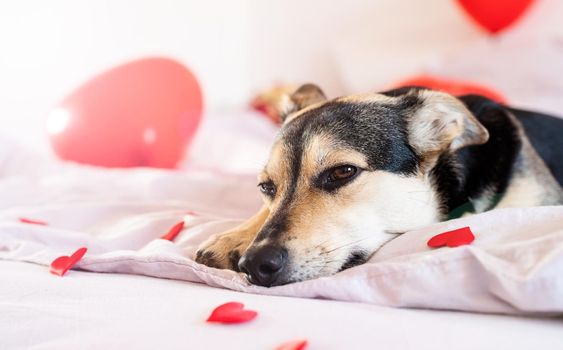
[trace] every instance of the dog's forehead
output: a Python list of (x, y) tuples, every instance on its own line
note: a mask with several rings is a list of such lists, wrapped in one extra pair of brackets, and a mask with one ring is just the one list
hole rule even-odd
[(287, 117), (284, 124), (287, 124), (292, 121), (302, 116), (307, 115), (315, 114), (317, 112), (321, 112), (325, 108), (327, 104), (335, 103), (348, 104), (364, 104), (369, 103), (374, 104), (378, 103), (383, 104), (395, 104), (400, 100), (396, 97), (390, 96), (384, 94), (372, 93), (367, 94), (361, 94), (339, 97), (329, 101), (325, 101), (319, 102), (295, 112)]
[(308, 176), (312, 176), (316, 174), (321, 170), (333, 166), (347, 164), (352, 164), (363, 167), (367, 167), (367, 160), (365, 155), (355, 150), (351, 147), (335, 138), (332, 134), (322, 133), (310, 134), (305, 138), (299, 141), (300, 145), (296, 145), (296, 141), (290, 142), (280, 141), (275, 144), (270, 155), (266, 170), (270, 174), (276, 174), (289, 175), (294, 171), (299, 171), (300, 175)]
[(399, 98), (376, 94), (343, 97), (309, 107), (297, 116), (293, 117), (283, 125), (274, 148), (272, 163), (285, 159), (286, 169), (291, 164), (301, 163), (303, 157), (322, 159), (335, 150), (354, 151), (363, 155), (370, 168), (401, 173), (413, 173), (416, 167), (416, 155), (408, 143), (406, 132), (407, 128), (405, 115), (416, 105), (416, 101), (410, 101)]

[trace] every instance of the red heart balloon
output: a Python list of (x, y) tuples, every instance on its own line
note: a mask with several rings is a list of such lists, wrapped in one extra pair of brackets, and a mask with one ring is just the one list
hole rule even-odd
[(196, 79), (188, 69), (178, 62), (164, 58), (150, 58), (136, 61), (119, 66), (104, 73), (85, 83), (66, 98), (51, 112), (47, 120), (47, 128), (53, 148), (60, 158), (87, 164), (111, 167), (123, 167), (146, 166), (166, 168), (174, 168), (181, 158), (194, 135), (201, 118), (202, 110), (202, 94)]
[(50, 272), (55, 275), (62, 276), (70, 269), (85, 255), (87, 251), (87, 247), (81, 247), (70, 256), (62, 256), (57, 258), (51, 263), (50, 268)]
[(473, 242), (475, 238), (469, 227), (465, 227), (454, 230), (445, 232), (437, 235), (431, 238), (427, 243), (428, 247), (437, 248), (445, 246), (452, 247), (456, 247), (469, 244)]
[(480, 25), (493, 34), (495, 34), (510, 26), (519, 18), (523, 15), (534, 2), (534, 0), (458, 0), (458, 2), (466, 12), (468, 14)]
[(301, 340), (294, 340), (286, 342), (280, 345), (275, 349), (277, 350), (301, 350), (305, 349), (308, 344), (308, 342), (305, 338)]
[(244, 304), (237, 302), (229, 302), (224, 304), (223, 304), (214, 309), (210, 316), (208, 317), (207, 322), (226, 323), (226, 324), (239, 323), (247, 322), (253, 319), (257, 316), (257, 312), (252, 310), (244, 310)]

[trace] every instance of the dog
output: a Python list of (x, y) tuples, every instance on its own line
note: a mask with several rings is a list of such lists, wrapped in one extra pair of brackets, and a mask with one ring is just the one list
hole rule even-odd
[(290, 95), (281, 96), (278, 107), (283, 117), (283, 124), (272, 148), (269, 160), (259, 177), (259, 187), (265, 206), (254, 216), (233, 230), (213, 236), (200, 246), (195, 261), (213, 267), (245, 272), (250, 283), (270, 287), (330, 275), (365, 262), (384, 244), (404, 232), (446, 219), (497, 208), (539, 206), (563, 204), (563, 120), (537, 113), (514, 109), (477, 95), (455, 97), (446, 93), (417, 87), (397, 89), (378, 94), (355, 95), (328, 100), (320, 88), (307, 83)]

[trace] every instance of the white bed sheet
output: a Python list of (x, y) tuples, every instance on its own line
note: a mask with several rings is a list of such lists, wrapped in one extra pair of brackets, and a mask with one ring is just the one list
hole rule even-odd
[[(310, 343), (308, 350), (355, 349), (496, 349), (563, 349), (563, 319), (539, 319), (440, 311), (397, 309), (365, 304), (256, 295), (223, 290), (193, 283), (131, 275), (107, 274), (72, 271), (64, 278), (53, 276), (42, 266), (18, 262), (0, 261), (0, 349), (241, 349), (254, 350), (275, 349), (276, 345), (293, 338), (307, 338)], [(215, 306), (228, 301), (240, 301), (259, 312), (259, 316), (250, 323), (239, 325), (214, 325), (203, 322)]]
[[(110, 349), (125, 348), (151, 349), (158, 348), (181, 349), (272, 349), (283, 341), (296, 338), (310, 339), (310, 349), (415, 349), (473, 349), (496, 348), (527, 349), (532, 348), (563, 349), (563, 320), (475, 314), (453, 312), (388, 308), (365, 304), (268, 296), (242, 293), (186, 282), (130, 275), (70, 271), (67, 276), (61, 278), (48, 274), (46, 266), (0, 260), (0, 349)], [(62, 194), (52, 190), (58, 182), (55, 175), (33, 182), (37, 174), (56, 174), (60, 166), (46, 159), (24, 156), (14, 145), (2, 145), (0, 152), (0, 177), (5, 177), (2, 185), (16, 190), (21, 203), (0, 201), (3, 214), (18, 213), (18, 206), (29, 205), (33, 194), (22, 177), (23, 173), (36, 186), (43, 186), (46, 192), (33, 205), (48, 209), (49, 202)], [(266, 156), (272, 130), (265, 126), (257, 138), (256, 128), (250, 127), (242, 136), (252, 134), (246, 142), (250, 149), (242, 146), (229, 153), (232, 161), (230, 170), (248, 172), (259, 168), (259, 158)], [(212, 308), (224, 302), (238, 300), (261, 313), (258, 319), (248, 324), (232, 326), (210, 325), (203, 322)], [(211, 129), (224, 121), (210, 120), (194, 146), (198, 156), (186, 168), (217, 168), (225, 165), (220, 161), (221, 153), (216, 151), (214, 156), (206, 157), (201, 155), (212, 143), (211, 139), (201, 136), (212, 135)], [(156, 181), (160, 189), (152, 195), (167, 197), (166, 205), (198, 210), (197, 203), (180, 200), (189, 197), (190, 188), (171, 188), (167, 183)], [(220, 214), (224, 217), (243, 218), (258, 205), (257, 198), (244, 198), (246, 205), (234, 206)], [(155, 178), (140, 170), (128, 176), (137, 177), (136, 184), (146, 175), (148, 184)], [(70, 230), (85, 224), (66, 220)], [(101, 201), (111, 189), (92, 197)], [(127, 187), (127, 180), (113, 185)], [(219, 190), (214, 194), (229, 201)], [(241, 198), (232, 198), (233, 203), (241, 203)], [(238, 121), (232, 118), (229, 123), (233, 125)], [(217, 138), (217, 147), (224, 147)], [(114, 175), (108, 171), (108, 179)], [(77, 190), (82, 184), (75, 183)], [(239, 181), (242, 187), (246, 181)]]

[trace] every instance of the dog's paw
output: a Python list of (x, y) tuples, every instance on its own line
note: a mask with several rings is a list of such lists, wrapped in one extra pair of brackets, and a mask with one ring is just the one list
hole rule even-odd
[(238, 263), (242, 253), (247, 249), (249, 241), (243, 240), (237, 232), (230, 232), (213, 236), (201, 244), (196, 253), (196, 262), (215, 268), (224, 269), (230, 269), (239, 272)]

